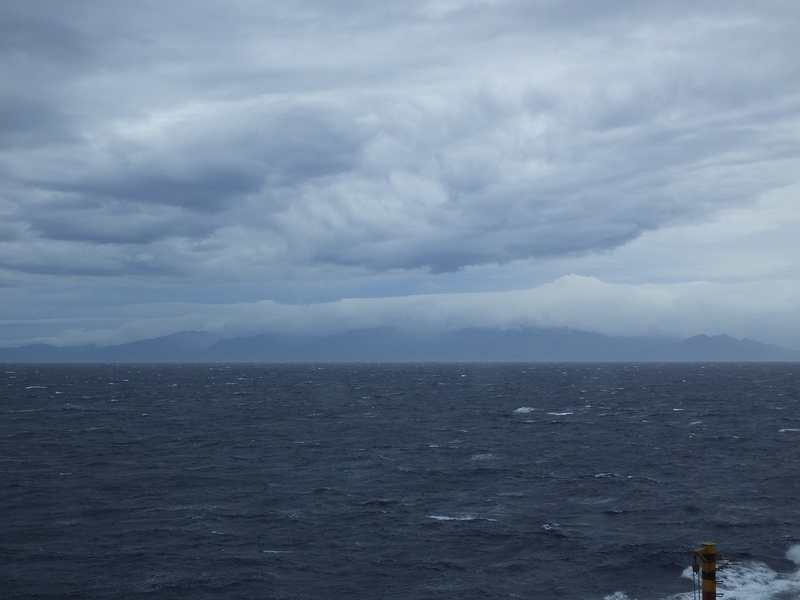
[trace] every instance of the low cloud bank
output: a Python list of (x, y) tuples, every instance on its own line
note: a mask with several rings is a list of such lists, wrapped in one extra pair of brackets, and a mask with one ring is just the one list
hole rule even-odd
[(416, 332), (454, 331), (469, 328), (509, 329), (526, 327), (563, 328), (621, 336), (647, 336), (685, 338), (702, 333), (713, 335), (724, 333), (739, 338), (748, 338), (800, 350), (800, 326), (796, 318), (796, 307), (800, 305), (800, 281), (778, 281), (755, 283), (621, 284), (605, 282), (593, 277), (570, 275), (535, 288), (502, 292), (470, 293), (449, 293), (377, 298), (348, 298), (330, 302), (303, 304), (287, 304), (270, 301), (230, 304), (201, 304), (177, 303), (138, 305), (136, 311), (150, 316), (126, 319), (119, 326), (92, 328), (90, 320), (80, 329), (66, 327), (59, 337), (37, 338), (38, 342), (68, 345), (91, 343), (110, 345), (183, 330), (200, 330), (227, 337), (273, 333), (293, 335), (332, 334), (386, 326), (412, 334)]

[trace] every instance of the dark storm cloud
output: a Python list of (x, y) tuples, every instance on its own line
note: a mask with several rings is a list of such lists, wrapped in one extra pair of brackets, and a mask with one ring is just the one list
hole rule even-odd
[[(611, 250), (653, 229), (708, 216), (731, 204), (751, 202), (762, 191), (791, 183), (790, 171), (775, 164), (797, 154), (791, 128), (797, 59), (791, 51), (797, 9), (781, 2), (708, 4), (641, 2), (420, 1), (389, 5), (358, 1), (330, 3), (309, 0), (283, 3), (219, 2), (12, 2), (5, 4), (1, 50), (7, 67), (0, 103), (7, 118), (0, 125), (4, 187), (0, 208), (13, 225), (8, 238), (47, 245), (47, 240), (104, 245), (98, 252), (126, 255), (131, 244), (179, 255), (173, 266), (193, 276), (207, 265), (241, 264), (242, 272), (265, 262), (312, 269), (319, 265), (446, 272), (477, 265)], [(216, 250), (215, 261), (191, 250), (202, 241)]]
[[(17, 183), (38, 191), (43, 200), (19, 205), (14, 215), (18, 222), (28, 222), (31, 230), (44, 238), (114, 244), (147, 243), (170, 237), (194, 238), (210, 234), (241, 216), (235, 212), (250, 198), (256, 221), (290, 203), (289, 195), (278, 191), (353, 169), (360, 151), (357, 127), (343, 125), (340, 111), (320, 106), (271, 107), (258, 104), (230, 112), (214, 109), (208, 114), (183, 116), (163, 125), (156, 140), (136, 132), (111, 135), (103, 142), (108, 149), (99, 156), (94, 150), (68, 143), (62, 151), (69, 169), (55, 163), (37, 165), (36, 171), (17, 178)], [(74, 160), (82, 155), (85, 161)]]
[(69, 116), (62, 113), (51, 103), (46, 102), (40, 98), (8, 95), (0, 98), (0, 114), (4, 115), (0, 123), (0, 148), (23, 148), (48, 144), (77, 141)]
[[(115, 201), (82, 200), (74, 203), (53, 203), (40, 206), (36, 212), (31, 211), (25, 218), (31, 230), (41, 236), (52, 240), (75, 241), (102, 244), (148, 244), (169, 237), (199, 239), (213, 232), (215, 225), (202, 215), (171, 207), (153, 207)], [(76, 213), (81, 215), (81, 219), (73, 218)]]
[(199, 168), (195, 171), (179, 174), (153, 172), (156, 168), (143, 172), (123, 173), (107, 178), (89, 179), (75, 183), (55, 183), (51, 186), (53, 190), (81, 197), (95, 197), (138, 202), (179, 206), (201, 212), (216, 212), (228, 205), (231, 199), (243, 194), (257, 190), (260, 186), (260, 180), (233, 169), (228, 170), (213, 165)]
[(94, 36), (58, 19), (54, 14), (60, 12), (53, 2), (16, 2), (12, 1), (5, 3), (3, 10), (3, 18), (0, 22), (0, 51), (7, 57), (23, 61), (36, 59), (72, 67), (76, 69), (96, 58)]

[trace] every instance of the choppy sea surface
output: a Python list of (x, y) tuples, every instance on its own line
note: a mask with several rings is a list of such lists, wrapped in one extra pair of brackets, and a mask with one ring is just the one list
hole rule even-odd
[(604, 600), (692, 599), (691, 551), (703, 541), (716, 541), (721, 556), (735, 561), (718, 574), (725, 600), (800, 599), (800, 364), (430, 364), (422, 365), (5, 365), (0, 374), (0, 596), (5, 599), (425, 599), (508, 598)]

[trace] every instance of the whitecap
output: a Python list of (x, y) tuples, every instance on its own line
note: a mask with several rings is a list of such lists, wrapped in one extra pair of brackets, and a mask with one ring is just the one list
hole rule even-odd
[(515, 413), (524, 414), (534, 412), (536, 409), (533, 407), (524, 406), (518, 408), (513, 411)]
[(476, 461), (491, 460), (496, 458), (496, 455), (491, 453), (479, 453), (471, 456), (469, 460)]
[(612, 497), (589, 497), (585, 498), (574, 500), (577, 504), (588, 505), (596, 505), (607, 504), (616, 500), (616, 498)]
[(796, 565), (800, 566), (800, 544), (791, 547), (786, 553), (786, 559), (790, 560), (796, 564)]
[[(800, 580), (797, 573), (793, 574), (780, 574), (761, 562), (748, 562), (741, 564), (732, 564), (718, 570), (718, 579), (717, 592), (719, 596), (724, 595), (725, 600), (765, 600), (773, 598), (797, 598), (800, 593)], [(687, 567), (681, 575), (691, 580), (693, 574), (691, 567)], [(791, 560), (790, 554), (795, 552), (796, 545), (786, 553)], [(800, 549), (798, 549), (796, 558), (800, 561)], [(680, 597), (691, 598), (691, 594)]]

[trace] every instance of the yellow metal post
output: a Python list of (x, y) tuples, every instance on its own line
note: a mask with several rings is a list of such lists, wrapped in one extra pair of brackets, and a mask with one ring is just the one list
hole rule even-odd
[(700, 558), (702, 565), (701, 571), (702, 591), (702, 600), (716, 600), (716, 544), (712, 542), (703, 542), (701, 547), (693, 551), (694, 555)]

